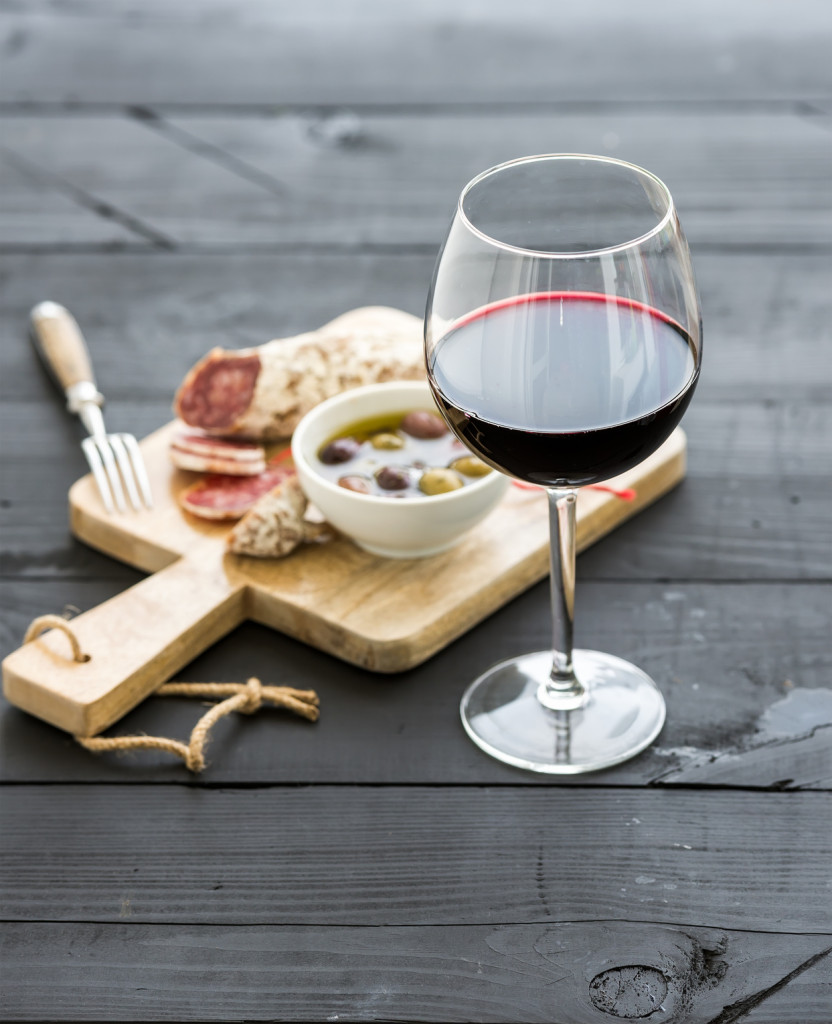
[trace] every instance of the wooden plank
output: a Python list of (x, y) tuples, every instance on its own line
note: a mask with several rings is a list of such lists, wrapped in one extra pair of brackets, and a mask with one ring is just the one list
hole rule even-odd
[[(398, 928), (214, 927), (140, 925), (127, 922), (102, 925), (6, 924), (2, 931), (2, 959), (6, 970), (5, 1013), (20, 1019), (72, 1020), (82, 1006), (88, 1020), (278, 1020), (366, 1019), (440, 1021), (527, 1021), (602, 1024), (617, 1012), (650, 1008), (649, 994), (662, 997), (649, 1016), (656, 1022), (678, 1021), (682, 1006), (686, 1024), (706, 1024), (737, 1003), (751, 1003), (749, 1020), (782, 1024), (826, 1024), (832, 990), (824, 950), (832, 936), (774, 935), (600, 921), (586, 924)], [(760, 996), (792, 973), (794, 977), (769, 997)], [(634, 962), (642, 967), (640, 979), (627, 970)]]
[(14, 247), (55, 243), (56, 238), (69, 245), (91, 245), (115, 248), (127, 243), (145, 245), (146, 241), (137, 237), (116, 221), (92, 212), (58, 191), (44, 180), (39, 180), (22, 168), (4, 161), (0, 155), (0, 245)]
[(187, 225), (198, 222), (210, 207), (218, 214), (196, 232), (205, 242), (217, 241), (228, 234), (221, 224), (227, 220), (233, 236), (250, 242), (274, 240), (276, 199), (256, 186), (147, 130), (141, 123), (123, 116), (91, 119), (58, 117), (34, 118), (9, 117), (0, 119), (0, 129), (6, 149), (15, 157), (63, 182), (68, 190), (77, 190), (114, 209), (137, 226), (141, 234), (164, 246), (194, 237)]
[(0, 129), (9, 151), (124, 212), (163, 240), (190, 246), (391, 245), (439, 246), (461, 187), (478, 172), (504, 160), (538, 151), (595, 152), (621, 157), (651, 169), (671, 187), (691, 246), (828, 245), (832, 193), (827, 169), (832, 159), (832, 136), (792, 113), (703, 114), (694, 112), (523, 114), (513, 111), (502, 114), (367, 114), (347, 121), (339, 142), (337, 117), (318, 121), (299, 114), (254, 118), (176, 117), (169, 123), (130, 121), (121, 116), (0, 118)]
[[(313, 329), (359, 304), (392, 305), (422, 316), (435, 254), (395, 256), (387, 254), (223, 254), (191, 256), (158, 252), (150, 254), (3, 255), (0, 260), (3, 271), (0, 324), (9, 341), (0, 351), (0, 394), (5, 398), (30, 398), (55, 402), (55, 392), (26, 337), (28, 312), (35, 303), (49, 297), (72, 310), (84, 332), (103, 393), (110, 399), (160, 402), (166, 407), (164, 417), (135, 424), (134, 432), (153, 429), (168, 420), (174, 390), (188, 368), (214, 346), (241, 347)], [(806, 262), (806, 274), (817, 261)], [(813, 295), (822, 291), (808, 285)]]
[(405, 102), (531, 102), (630, 99), (794, 98), (828, 95), (829, 25), (817, 3), (795, 0), (786, 11), (776, 0), (683, 4), (659, 19), (650, 0), (634, 0), (625, 10), (608, 0), (553, 11), (544, 0), (521, 0), (509, 6), (490, 0), (468, 5), (431, 0), (403, 7), (378, 0), (315, 0), (300, 7), (286, 2), (218, 0), (169, 4), (159, 0), (135, 8), (125, 1), (80, 0), (64, 10), (42, 0), (7, 9), (0, 24), (7, 44), (5, 96), (10, 100), (60, 102), (316, 103)]
[[(8, 341), (0, 351), (0, 397), (55, 402), (55, 393), (25, 335), (29, 308), (47, 297), (70, 308), (84, 331), (103, 392), (111, 400), (171, 402), (174, 389), (188, 368), (213, 346), (241, 347), (315, 328), (357, 304), (391, 305), (422, 316), (435, 256), (401, 253), (185, 254), (159, 253), (2, 255), (0, 328)], [(832, 340), (832, 306), (826, 262), (816, 255), (776, 253), (718, 253), (694, 252), (705, 327), (705, 351), (702, 377), (690, 414), (701, 401), (827, 403), (832, 380), (829, 362), (817, 359), (820, 348)], [(161, 425), (165, 419), (137, 422), (134, 431)]]
[[(776, 985), (764, 993), (764, 998), (754, 1002), (744, 1018), (734, 1017), (745, 1020), (746, 1024), (782, 1024), (792, 1017), (796, 1020), (816, 1018), (820, 1021), (829, 1016), (829, 1007), (832, 1002), (829, 957), (828, 953), (824, 956), (815, 955), (805, 961), (799, 974), (788, 979), (785, 984)], [(745, 1005), (741, 1000), (739, 1009), (745, 1011)]]
[(831, 817), (828, 793), (734, 793), (729, 791), (597, 790), (592, 797), (578, 788), (312, 787), (216, 790), (136, 785), (129, 787), (11, 786), (2, 790), (4, 871), (1, 888), (7, 921), (116, 921), (127, 912), (135, 923), (346, 925), (501, 924), (637, 919), (665, 925), (684, 920), (702, 927), (822, 934), (829, 930), (828, 901), (818, 898), (827, 883)]
[[(759, 113), (704, 115), (696, 112), (616, 112), (531, 115), (517, 113), (443, 116), (366, 114), (352, 122), (339, 115), (317, 121), (301, 116), (249, 119), (172, 116), (171, 126), (224, 151), (271, 178), (292, 196), (291, 223), (281, 218), (281, 236), (304, 242), (435, 244), (443, 238), (454, 203), (463, 185), (485, 168), (524, 154), (544, 152), (600, 153), (625, 159), (652, 170), (670, 186), (690, 245), (828, 244), (832, 220), (827, 214), (832, 196), (827, 170), (832, 159), (832, 137), (796, 116)], [(182, 140), (176, 131), (163, 132), (174, 141)], [(346, 136), (338, 142), (339, 123)]]
[[(205, 773), (194, 779), (177, 760), (161, 753), (92, 756), (63, 733), (4, 703), (0, 709), (0, 781), (169, 781), (210, 785), (233, 783), (484, 783), (552, 786), (552, 780), (512, 769), (483, 755), (465, 736), (458, 718), (458, 702), (467, 683), (492, 663), (519, 653), (547, 647), (550, 631), (547, 586), (541, 583), (419, 668), (392, 678), (377, 676), (328, 657), (303, 644), (253, 624), (244, 624), (181, 672), (179, 679), (241, 681), (253, 674), (267, 682), (317, 688), (323, 713), (315, 726), (266, 709), (254, 717), (235, 716), (217, 727)], [(596, 583), (578, 580), (577, 640), (580, 645), (605, 650), (637, 663), (659, 683), (668, 706), (667, 722), (657, 743), (637, 759), (604, 772), (557, 781), (561, 784), (635, 786), (661, 781), (672, 784), (832, 788), (832, 746), (824, 742), (823, 724), (832, 721), (828, 702), (832, 663), (824, 611), (832, 597), (829, 585)], [(117, 592), (120, 581), (31, 581), (0, 582), (2, 655), (18, 646), (34, 616), (61, 611), (66, 603), (87, 609)], [(186, 739), (203, 708), (185, 699), (155, 698), (146, 701), (110, 731), (114, 734), (146, 733)], [(783, 723), (784, 735), (760, 734), (772, 718)]]
[[(4, 402), (0, 411), (0, 427), (6, 437), (14, 437), (14, 443), (5, 446), (0, 464), (0, 521), (3, 531), (2, 574), (36, 576), (95, 576), (133, 582), (141, 578), (136, 572), (78, 542), (70, 533), (67, 493), (71, 484), (88, 470), (80, 445), (84, 432), (79, 422), (67, 412), (57, 390), (38, 366), (31, 366), (28, 373), (42, 375), (43, 399), (35, 403)], [(169, 404), (152, 403), (114, 403), (106, 409), (108, 429), (136, 431), (139, 435), (169, 418)], [(36, 359), (28, 342), (22, 341), (29, 359)]]

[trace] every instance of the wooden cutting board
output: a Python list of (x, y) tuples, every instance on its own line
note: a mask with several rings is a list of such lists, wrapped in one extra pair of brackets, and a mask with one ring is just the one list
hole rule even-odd
[[(548, 573), (548, 514), (545, 493), (512, 487), (495, 511), (451, 550), (427, 559), (393, 560), (371, 555), (345, 539), (308, 547), (280, 560), (261, 560), (227, 554), (224, 541), (231, 526), (200, 521), (179, 509), (175, 495), (197, 477), (172, 467), (166, 451), (174, 424), (168, 424), (141, 442), (156, 502), (154, 510), (111, 516), (104, 511), (91, 474), (76, 482), (69, 494), (72, 533), (93, 547), (151, 574), (135, 586), (72, 620), (72, 628), (90, 659), (83, 663), (71, 661), (67, 638), (54, 629), (10, 654), (3, 663), (4, 694), (11, 703), (73, 734), (94, 735), (112, 724), (203, 651), (246, 619), (260, 622), (354, 664), (376, 672), (396, 673), (421, 663)], [(636, 489), (637, 499), (629, 503), (602, 491), (582, 490), (578, 502), (578, 546), (581, 551), (675, 486), (685, 475), (686, 439), (678, 428), (664, 446), (644, 463), (611, 483)], [(358, 321), (364, 310), (347, 315)], [(401, 325), (401, 312), (390, 311)], [(371, 311), (376, 324), (381, 310)]]

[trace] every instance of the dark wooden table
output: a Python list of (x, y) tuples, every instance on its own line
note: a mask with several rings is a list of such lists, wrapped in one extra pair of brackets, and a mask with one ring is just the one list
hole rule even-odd
[[(139, 574), (80, 545), (67, 532), (66, 489), (84, 470), (75, 428), (25, 339), (28, 308), (45, 297), (67, 304), (86, 330), (113, 428), (143, 434), (168, 420), (172, 389), (187, 367), (213, 344), (245, 345), (310, 328), (353, 306), (382, 302), (421, 314), (436, 250), (458, 190), (475, 172), (508, 157), (547, 150), (612, 153), (652, 168), (673, 190), (694, 252), (707, 328), (703, 378), (688, 417), (690, 476), (678, 490), (580, 558), (577, 642), (635, 660), (662, 685), (668, 722), (653, 748), (617, 769), (562, 782), (515, 771), (484, 756), (464, 736), (456, 710), (463, 686), (492, 661), (548, 643), (547, 586), (538, 585), (422, 667), (397, 677), (372, 676), (254, 624), (239, 629), (180, 674), (196, 681), (246, 678), (315, 686), (324, 710), (317, 726), (271, 712), (226, 720), (215, 732), (208, 769), (197, 778), (163, 755), (91, 756), (66, 735), (4, 704), (1, 717), (4, 1020), (355, 1020), (608, 1022), (617, 1019), (794, 1024), (832, 1021), (832, 732), (831, 353), (832, 159), (829, 10), (809, 0), (565, 5), (543, 0), (452, 2), (193, 0), (32, 2), (0, 4), (2, 87), (2, 646), (13, 650), (34, 615), (95, 605), (138, 579)], [(125, 718), (118, 731), (189, 735), (194, 703), (154, 698)]]

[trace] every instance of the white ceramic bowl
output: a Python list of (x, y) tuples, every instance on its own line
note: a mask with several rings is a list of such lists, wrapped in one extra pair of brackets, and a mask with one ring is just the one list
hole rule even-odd
[(293, 435), (292, 452), (301, 485), (305, 493), (335, 528), (372, 553), (393, 558), (427, 557), (448, 549), (492, 510), (500, 500), (510, 483), (505, 476), (495, 471), (457, 490), (432, 496), (396, 499), (367, 495), (345, 489), (326, 479), (315, 470), (313, 460), (319, 448), (341, 430), (360, 420), (387, 413), (436, 408), (427, 382), (409, 381), (371, 385), (346, 391), (316, 406), (301, 420)]

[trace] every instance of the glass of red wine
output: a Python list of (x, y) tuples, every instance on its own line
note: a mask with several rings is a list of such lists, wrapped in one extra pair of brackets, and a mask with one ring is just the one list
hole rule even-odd
[(696, 387), (701, 361), (701, 319), (689, 251), (668, 188), (651, 173), (620, 160), (587, 155), (553, 154), (516, 159), (483, 172), (464, 188), (438, 259), (427, 303), (425, 334), (428, 376), (437, 404), (456, 436), (491, 467), (547, 490), (550, 510), (553, 650), (521, 655), (493, 666), (469, 686), (461, 702), (462, 721), (470, 737), (491, 756), (518, 767), (545, 773), (579, 773), (617, 764), (645, 748), (660, 733), (666, 709), (659, 688), (643, 671), (616, 656), (572, 648), (575, 568), (576, 490), (624, 473), (658, 449), (678, 424)]

